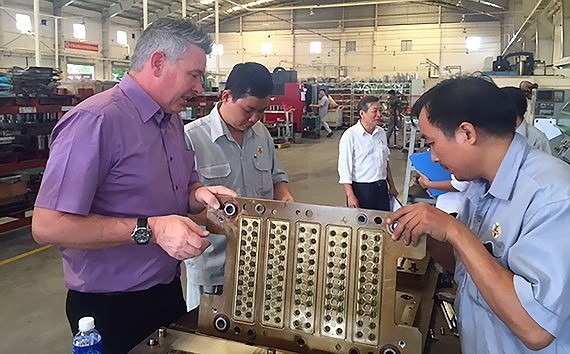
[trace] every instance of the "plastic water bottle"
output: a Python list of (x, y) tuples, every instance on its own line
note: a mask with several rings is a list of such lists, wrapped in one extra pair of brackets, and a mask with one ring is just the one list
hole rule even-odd
[(78, 322), (79, 332), (74, 336), (73, 341), (73, 345), (72, 354), (102, 354), (102, 338), (95, 328), (95, 321), (93, 317), (82, 317)]

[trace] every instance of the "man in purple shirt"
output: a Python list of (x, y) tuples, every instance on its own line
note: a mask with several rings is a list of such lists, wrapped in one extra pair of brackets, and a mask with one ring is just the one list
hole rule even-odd
[(187, 217), (189, 213), (198, 213), (207, 205), (218, 209), (216, 194), (236, 195), (230, 190), (221, 186), (207, 187), (200, 184), (194, 164), (194, 152), (187, 149), (179, 113), (191, 96), (202, 92), (201, 78), (205, 70), (206, 56), (211, 50), (211, 38), (189, 20), (164, 18), (153, 22), (141, 36), (134, 51), (130, 70), (120, 84), (81, 103), (63, 117), (53, 130), (49, 159), (34, 210), (32, 229), (34, 239), (41, 244), (54, 244), (61, 247), (65, 282), (68, 289), (66, 312), (73, 332), (77, 332), (77, 320), (85, 315), (94, 316), (103, 338), (103, 352), (108, 353), (126, 353), (159, 326), (169, 324), (186, 312), (180, 282), (180, 261), (200, 255), (209, 244), (204, 238), (209, 234)]

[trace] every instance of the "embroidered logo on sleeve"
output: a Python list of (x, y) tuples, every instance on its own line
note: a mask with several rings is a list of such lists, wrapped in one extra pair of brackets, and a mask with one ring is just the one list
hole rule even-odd
[(493, 226), (491, 231), (492, 235), (495, 239), (499, 238), (502, 232), (502, 227), (500, 223), (499, 222), (495, 222)]

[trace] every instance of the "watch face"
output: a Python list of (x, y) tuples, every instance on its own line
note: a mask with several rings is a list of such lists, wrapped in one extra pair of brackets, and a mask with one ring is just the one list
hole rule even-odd
[(148, 244), (152, 236), (150, 231), (151, 230), (145, 227), (140, 227), (135, 229), (132, 235), (133, 238), (136, 243), (140, 245)]

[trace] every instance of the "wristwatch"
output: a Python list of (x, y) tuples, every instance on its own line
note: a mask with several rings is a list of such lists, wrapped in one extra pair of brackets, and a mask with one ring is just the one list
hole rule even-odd
[(148, 244), (152, 237), (152, 232), (148, 224), (148, 218), (137, 218), (137, 224), (131, 235), (134, 241), (139, 245), (144, 245)]

